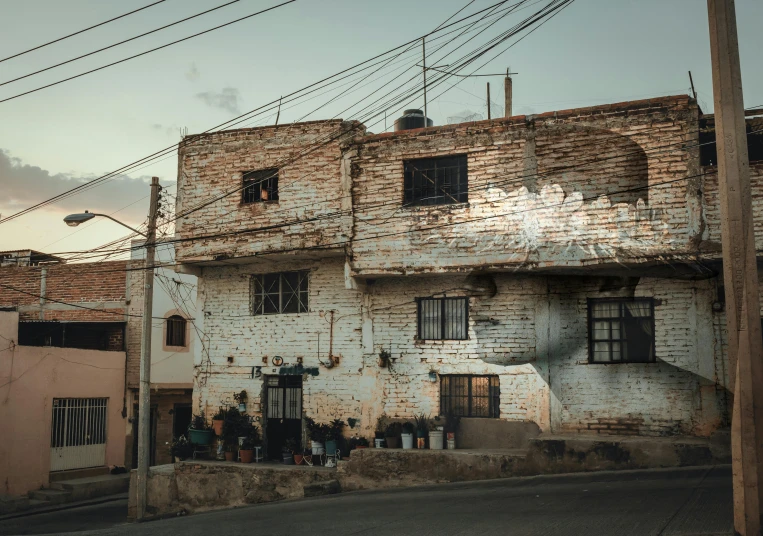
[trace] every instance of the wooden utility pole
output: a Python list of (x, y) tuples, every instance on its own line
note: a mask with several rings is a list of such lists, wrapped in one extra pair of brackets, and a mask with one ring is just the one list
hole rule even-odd
[(491, 83), (487, 82), (487, 119), (490, 120), (491, 118), (491, 111), (490, 92), (490, 84)]
[(508, 67), (507, 70), (505, 80), (505, 95), (504, 93), (505, 101), (505, 117), (508, 118), (512, 116), (512, 80), (510, 76), (509, 77), (510, 71)]
[(709, 20), (720, 202), (722, 222), (723, 269), (726, 301), (730, 387), (733, 388), (733, 412), (731, 434), (735, 531), (742, 536), (761, 535), (763, 447), (763, 341), (761, 337), (760, 310), (747, 143), (734, 0), (708, 0)]
[(147, 501), (147, 481), (150, 458), (150, 389), (152, 313), (156, 226), (158, 211), (158, 202), (160, 187), (158, 177), (152, 177), (148, 226), (146, 234), (146, 251), (144, 272), (144, 298), (142, 318), (142, 341), (141, 345), (138, 424), (138, 458), (136, 495), (137, 503), (137, 520), (145, 518)]

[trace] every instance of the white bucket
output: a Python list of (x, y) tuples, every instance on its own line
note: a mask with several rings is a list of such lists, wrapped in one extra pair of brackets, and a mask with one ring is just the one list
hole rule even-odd
[(384, 448), (384, 439), (376, 439), (374, 440), (375, 446), (375, 448)]
[(315, 455), (320, 455), (325, 454), (325, 449), (324, 444), (319, 442), (311, 441), (311, 446), (312, 454)]
[(443, 431), (438, 430), (434, 430), (429, 432), (429, 448), (432, 450), (443, 450)]
[(402, 444), (402, 448), (405, 449), (413, 449), (413, 434), (409, 434), (403, 433), (401, 435)]

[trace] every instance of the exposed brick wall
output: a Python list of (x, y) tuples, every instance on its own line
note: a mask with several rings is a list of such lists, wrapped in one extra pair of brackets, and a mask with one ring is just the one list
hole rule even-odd
[[(51, 307), (45, 311), (45, 320), (90, 321), (120, 321), (124, 319), (124, 307), (106, 308), (99, 304), (119, 302), (124, 304), (126, 297), (126, 289), (125, 260), (99, 263), (66, 264), (29, 267), (0, 267), (0, 281), (7, 285), (35, 295), (31, 296), (0, 287), (0, 306), (39, 306), (40, 300), (38, 296), (42, 293), (41, 284), (42, 269), (46, 271), (45, 296), (51, 300), (75, 304), (87, 302), (87, 307), (104, 310), (96, 311), (81, 309), (57, 310), (58, 304), (52, 301), (48, 302)], [(25, 311), (20, 314), (21, 320), (39, 320), (39, 311), (31, 312)]]
[[(635, 258), (658, 253), (687, 251), (697, 230), (698, 206), (696, 179), (665, 185), (659, 183), (693, 175), (698, 164), (698, 150), (658, 151), (665, 146), (679, 150), (682, 143), (696, 142), (697, 105), (686, 96), (543, 114), (532, 119), (522, 117), (392, 133), (356, 139), (357, 158), (353, 162), (354, 241), (352, 245), (352, 269), (362, 275), (470, 270), (477, 266), (569, 266)], [(403, 160), (451, 154), (468, 155), (469, 204), (403, 208)], [(650, 188), (607, 197), (607, 192), (643, 188), (648, 184)]]
[[(266, 232), (238, 234), (223, 238), (177, 243), (176, 250), (178, 260), (219, 256), (242, 256), (264, 251), (315, 246), (348, 239), (351, 226), (349, 188), (343, 193), (340, 169), (341, 153), (339, 143), (364, 130), (359, 124), (337, 120), (227, 131), (205, 135), (181, 147), (177, 214), (216, 197), (221, 199), (177, 222), (177, 234), (184, 238), (281, 224), (299, 219), (304, 220), (344, 211), (345, 216), (272, 229)], [(242, 172), (277, 167), (284, 162), (292, 162), (280, 168), (278, 178), (279, 201), (242, 204), (240, 191), (224, 196), (229, 192), (242, 188)], [(311, 150), (317, 142), (321, 147)], [(323, 143), (336, 137), (334, 141)]]

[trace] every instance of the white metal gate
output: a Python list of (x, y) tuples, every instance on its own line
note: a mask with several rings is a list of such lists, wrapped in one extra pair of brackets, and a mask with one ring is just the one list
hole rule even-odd
[(53, 400), (53, 410), (51, 436), (51, 464), (50, 471), (57, 471), (100, 466), (105, 465), (105, 453), (107, 429), (107, 398), (60, 398)]

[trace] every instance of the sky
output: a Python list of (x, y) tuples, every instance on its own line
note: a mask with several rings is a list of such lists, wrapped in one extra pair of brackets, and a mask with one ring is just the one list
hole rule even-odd
[[(190, 40), (83, 77), (0, 103), (0, 215), (6, 216), (178, 142), (182, 132), (198, 133), (431, 31), (467, 4), (469, 0), (298, 0), (293, 3)], [(706, 1), (698, 0), (577, 0), (557, 16), (477, 72), (488, 74), (513, 71), (514, 114), (526, 114), (689, 92), (691, 70), (702, 111), (712, 112), (712, 87)], [(73, 230), (60, 220), (68, 213), (86, 210), (108, 213), (134, 227), (146, 220), (150, 176), (158, 176), (171, 195), (178, 170), (175, 154), (128, 173), (81, 194), (0, 225), (0, 251), (31, 248), (55, 254), (88, 249), (125, 236), (128, 231), (111, 221), (97, 218)], [(149, 4), (153, 0), (0, 0), (0, 59)], [(222, 4), (227, 0), (166, 0), (160, 4), (82, 34), (0, 64), (0, 83), (128, 38)], [(29, 78), (0, 86), (0, 100), (109, 63), (278, 4), (281, 0), (241, 0), (210, 14)], [(763, 106), (763, 75), (759, 54), (763, 47), (763, 1), (736, 0), (745, 106)], [(491, 81), (493, 102), (502, 103), (502, 76), (469, 78), (442, 94), (429, 92), (428, 113), (437, 126), (471, 111), (486, 116), (485, 83)], [(281, 112), (279, 124), (296, 121), (329, 98), (331, 94)], [(305, 119), (332, 119), (354, 101), (338, 100)], [(542, 1), (495, 24), (494, 33), (506, 29), (540, 6)], [(498, 0), (474, 0), (458, 17), (486, 8)], [(274, 124), (270, 113), (237, 126)], [(416, 52), (412, 52), (399, 67), (415, 69)], [(385, 128), (379, 123), (368, 128), (377, 133)]]

